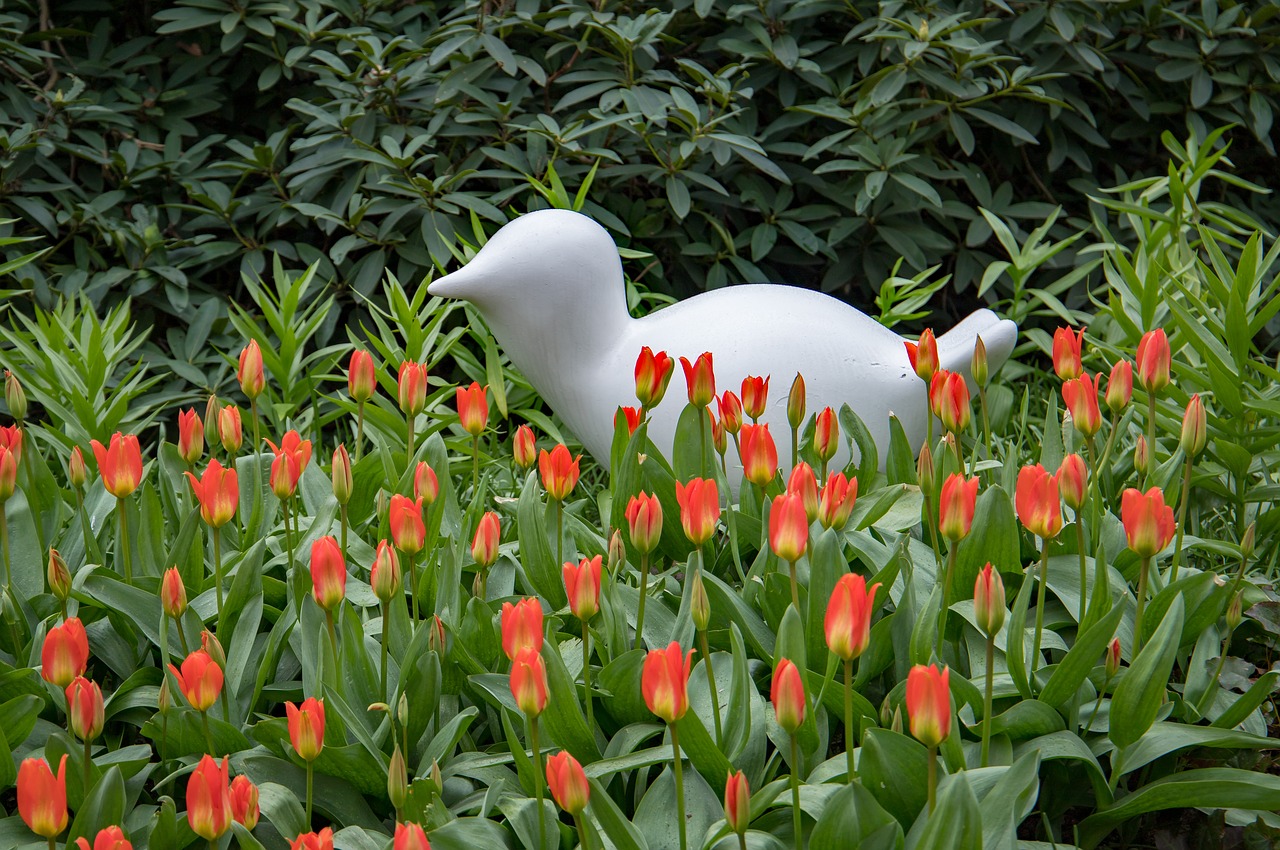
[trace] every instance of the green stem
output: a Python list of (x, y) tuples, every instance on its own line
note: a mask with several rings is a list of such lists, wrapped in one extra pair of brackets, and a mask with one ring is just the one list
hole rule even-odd
[(479, 444), (479, 435), (473, 435), (472, 448), (472, 459), (473, 485), (472, 490), (473, 496), (478, 493), (478, 480), (479, 464), (478, 460)]
[(593, 717), (593, 703), (590, 682), (590, 651), (588, 622), (584, 620), (582, 624), (582, 670), (584, 690), (585, 710), (588, 729), (594, 730)]
[(700, 426), (700, 457), (699, 476), (704, 478), (707, 474), (706, 453), (706, 441), (707, 411), (704, 407), (702, 414), (699, 418)]
[(412, 604), (412, 616), (414, 629), (419, 620), (419, 603), (417, 590), (416, 571), (416, 560), (413, 554), (407, 554), (407, 559), (409, 563), (409, 571), (408, 569), (410, 583), (409, 588)]
[(556, 514), (557, 548), (556, 550), (557, 556), (556, 560), (557, 568), (563, 564), (563, 501), (556, 499)]
[(389, 604), (384, 602), (382, 606), (382, 613), (383, 619), (380, 637), (380, 691), (382, 700), (385, 704), (388, 700), (387, 685), (388, 651), (387, 639), (389, 612)]
[(800, 765), (798, 747), (796, 737), (794, 733), (790, 737), (791, 771), (791, 785), (793, 801), (792, 806), (792, 812), (794, 839), (794, 847), (798, 850), (802, 847), (803, 841), (802, 824), (800, 802)]
[(937, 745), (930, 745), (928, 748), (927, 760), (928, 776), (927, 789), (928, 787), (928, 810), (930, 814), (936, 809), (937, 765)]
[(411, 466), (414, 455), (414, 423), (415, 415), (410, 413), (406, 415), (406, 433), (407, 466)]
[(799, 430), (797, 426), (791, 427), (791, 466), (793, 467), (800, 462), (798, 444), (798, 438)]
[(932, 548), (935, 556), (936, 570), (941, 571), (944, 566), (939, 543), (938, 528), (938, 513), (933, 504), (933, 500), (930, 493), (924, 493), (923, 497), (925, 513), (927, 517), (927, 526), (930, 533)]
[(1213, 699), (1219, 686), (1219, 679), (1224, 666), (1227, 653), (1229, 649), (1233, 630), (1229, 628), (1227, 634), (1223, 640), (1219, 658), (1216, 664), (1215, 671), (1205, 692), (1197, 702), (1196, 707), (1198, 713), (1203, 716), (1206, 710), (1212, 705)]
[(1171, 584), (1177, 580), (1182, 551), (1182, 547), (1188, 508), (1193, 458), (1188, 454), (1185, 462), (1177, 526), (1175, 547), (1172, 566), (1169, 580)]
[(92, 757), (92, 749), (90, 739), (84, 739), (84, 767), (83, 790), (84, 798), (88, 799), (91, 781)]
[(190, 655), (189, 644), (185, 636), (185, 632), (182, 626), (181, 620), (178, 618), (174, 618), (175, 629), (178, 633), (184, 656)]
[(636, 628), (634, 643), (634, 649), (641, 649), (643, 640), (642, 636), (643, 630), (647, 582), (649, 571), (649, 552), (644, 552), (641, 558), (641, 569), (639, 591), (639, 599)]
[[(726, 500), (727, 506), (725, 512), (729, 535), (731, 552), (734, 564), (741, 582), (745, 583), (746, 575), (742, 565), (737, 536), (735, 518), (736, 512), (733, 507), (730, 491), (728, 485), (727, 463), (725, 456), (721, 454), (721, 464), (722, 474), (725, 482)], [(734, 435), (735, 447), (737, 446), (737, 435)]]
[(1092, 724), (1096, 719), (1099, 712), (1104, 693), (1109, 685), (1110, 677), (1106, 677), (1103, 688), (1099, 693), (1096, 699), (1094, 708), (1088, 721), (1081, 735), (1082, 738), (1090, 732)]
[[(10, 549), (5, 502), (0, 500), (0, 553), (3, 557), (5, 577), (5, 585), (6, 593), (11, 587), (12, 583), (10, 557)], [(15, 644), (14, 651), (16, 659), (17, 648)]]
[[(262, 472), (259, 454), (262, 443), (260, 435), (260, 424), (256, 401), (256, 397), (250, 399), (251, 411), (251, 417), (253, 428), (254, 441), (252, 455), (253, 459), (255, 488), (254, 495), (254, 505), (251, 511), (256, 510), (258, 502), (262, 489)], [(235, 460), (229, 451), (228, 463), (234, 468)]]
[(545, 837), (546, 833), (545, 822), (543, 780), (543, 769), (538, 739), (537, 715), (529, 715), (530, 733), (531, 759), (533, 763), (534, 771), (535, 793), (539, 826), (539, 845), (545, 847)]
[(306, 776), (306, 796), (305, 819), (305, 827), (309, 831), (312, 823), (313, 807), (313, 762), (307, 759)]
[(988, 460), (993, 458), (992, 441), (992, 435), (989, 420), (987, 406), (987, 399), (985, 387), (979, 387), (979, 398), (982, 417), (982, 424), (986, 451)]
[(214, 743), (211, 734), (208, 722), (207, 710), (201, 710), (202, 727), (208, 748), (208, 752), (211, 756), (216, 755)]
[(722, 736), (722, 727), (717, 687), (707, 638), (705, 630), (698, 630), (698, 636), (701, 650), (706, 666), (706, 671), (712, 706), (714, 722), (715, 738), (717, 746), (721, 746)]
[(1078, 626), (1083, 630), (1087, 609), (1087, 578), (1086, 543), (1082, 517), (1083, 507), (1076, 512), (1077, 545), (1079, 550), (1080, 597), (1078, 613)]
[[(42, 513), (40, 508), (38, 491), (35, 485), (32, 456), (36, 451), (34, 440), (28, 440), (26, 444), (26, 449), (23, 453), (22, 463), (25, 468), (27, 487), (25, 492), (37, 537), (38, 551), (45, 552), (46, 548), (43, 535)], [(29, 436), (30, 432), (24, 430), (24, 438)]]
[(994, 646), (994, 634), (988, 636), (986, 643), (985, 693), (980, 767), (987, 767), (989, 763), (990, 733), (992, 719), (993, 703)]
[(1141, 562), (1136, 604), (1133, 645), (1133, 651), (1134, 658), (1140, 652), (1143, 642), (1143, 626), (1142, 622), (1144, 613), (1146, 589), (1151, 558), (1143, 558)]
[(293, 539), (292, 531), (290, 527), (291, 513), (290, 504), (287, 499), (282, 502), (284, 517), (284, 527), (288, 557), (289, 578), (291, 583), (293, 582), (295, 570)]
[(76, 488), (77, 507), (82, 533), (84, 540), (85, 554), (83, 563), (88, 563), (92, 546), (92, 538), (87, 515), (84, 505), (83, 493), (80, 488)]
[(590, 845), (588, 837), (588, 832), (586, 824), (586, 815), (584, 810), (575, 816), (575, 820), (579, 833), (581, 850), (590, 850)]
[(797, 613), (800, 613), (800, 603), (798, 593), (798, 584), (796, 570), (796, 561), (793, 560), (789, 562), (790, 587), (791, 591), (792, 603)]
[(738, 833), (739, 850), (747, 850), (747, 846), (745, 832)]
[(1148, 485), (1152, 472), (1157, 467), (1157, 455), (1155, 438), (1156, 424), (1156, 393), (1153, 391), (1148, 393), (1148, 407), (1147, 440), (1149, 454), (1147, 471), (1143, 479), (1144, 490)]
[(358, 463), (362, 455), (362, 448), (364, 425), (364, 400), (358, 403), (358, 421), (355, 448), (355, 456), (354, 460)]
[(1102, 492), (1102, 485), (1101, 480), (1103, 471), (1107, 467), (1115, 442), (1120, 423), (1116, 422), (1111, 429), (1100, 459), (1094, 464), (1092, 455), (1090, 459), (1091, 468), (1086, 493), (1086, 502), (1091, 508), (1090, 543), (1091, 550), (1095, 549), (1101, 523), (1097, 521), (1098, 502), (1093, 497), (1096, 492)]
[(847, 659), (843, 661), (844, 671), (844, 715), (846, 746), (847, 770), (847, 780), (850, 785), (856, 780), (855, 751), (859, 736), (854, 726), (852, 697), (853, 687), (853, 668), (852, 659)]
[(218, 625), (221, 626), (221, 622), (223, 607), (223, 582), (220, 537), (220, 529), (210, 527), (210, 533), (212, 540), (214, 557), (217, 613)]
[(952, 542), (948, 552), (943, 583), (944, 594), (941, 603), (941, 609), (938, 616), (938, 627), (936, 641), (936, 650), (937, 656), (941, 661), (949, 609), (948, 601), (950, 594), (957, 556), (958, 542)]
[(1043, 625), (1047, 578), (1047, 565), (1049, 545), (1049, 539), (1042, 538), (1042, 555), (1040, 560), (1039, 581), (1037, 589), (1037, 603), (1036, 616), (1030, 672), (1032, 677), (1031, 681), (1033, 688), (1035, 684), (1034, 675), (1041, 659), (1040, 652)]
[(685, 803), (684, 785), (682, 771), (682, 764), (678, 739), (677, 727), (673, 724), (669, 724), (673, 755), (673, 764), (676, 787), (677, 807), (677, 814), (680, 850), (687, 850)]
[(340, 546), (344, 564), (349, 563), (348, 554), (348, 530), (349, 526), (348, 511), (347, 505), (340, 505), (341, 536), (340, 539)]
[(57, 850), (56, 837), (48, 837), (48, 850)]
[(327, 630), (333, 658), (335, 673), (339, 665), (336, 632), (332, 612), (326, 608), (325, 613)]
[(127, 506), (124, 500), (120, 499), (117, 504), (119, 517), (121, 551), (124, 573), (125, 584), (132, 584), (132, 569), (128, 530), (127, 513)]

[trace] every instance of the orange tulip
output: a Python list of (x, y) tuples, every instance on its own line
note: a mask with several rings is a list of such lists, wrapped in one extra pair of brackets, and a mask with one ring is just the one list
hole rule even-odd
[(518, 652), (513, 660), (510, 676), (510, 687), (518, 708), (529, 717), (536, 717), (542, 713), (548, 703), (548, 688), (544, 663), (536, 649), (526, 647)]
[(531, 649), (536, 653), (541, 651), (543, 640), (543, 613), (540, 602), (537, 598), (527, 597), (514, 604), (504, 601), (501, 612), (501, 632), (503, 651), (512, 661), (522, 650)]
[(348, 371), (348, 386), (350, 398), (358, 402), (365, 402), (371, 399), (376, 389), (376, 380), (374, 364), (370, 353), (361, 349), (357, 349), (352, 352), (349, 362)]
[(370, 586), (375, 596), (383, 603), (390, 601), (400, 590), (402, 578), (401, 569), (398, 557), (394, 549), (384, 538), (377, 545), (375, 559), (370, 572)]
[(16, 492), (18, 468), (18, 455), (6, 445), (0, 445), (0, 505), (10, 498)]
[(326, 535), (319, 538), (312, 543), (310, 567), (313, 586), (313, 596), (318, 605), (326, 611), (331, 611), (337, 607), (345, 597), (345, 588), (348, 575), (340, 546), (334, 537)]
[(857, 478), (847, 479), (842, 472), (836, 472), (828, 477), (820, 495), (818, 518), (821, 525), (825, 528), (843, 529), (851, 514), (857, 498), (858, 490)]
[(139, 442), (135, 435), (125, 435), (117, 432), (111, 437), (108, 448), (95, 440), (90, 441), (92, 446), (106, 490), (119, 499), (123, 499), (136, 490), (142, 478), (143, 467)]
[(430, 845), (422, 827), (414, 823), (397, 823), (394, 837), (393, 850), (430, 850)]
[(802, 496), (785, 492), (773, 499), (769, 522), (769, 537), (771, 548), (778, 557), (788, 562), (795, 562), (802, 557), (807, 547), (809, 526)]
[(1056, 537), (1063, 524), (1057, 474), (1051, 475), (1040, 464), (1025, 466), (1020, 470), (1016, 485), (1015, 504), (1018, 517), (1024, 526), (1035, 535), (1045, 539)]
[(579, 480), (579, 463), (581, 456), (572, 457), (568, 449), (562, 444), (557, 444), (550, 453), (543, 449), (539, 455), (539, 469), (543, 485), (550, 497), (561, 502), (570, 495)]
[(962, 475), (957, 473), (949, 476), (942, 486), (939, 503), (939, 532), (947, 539), (953, 542), (957, 542), (967, 536), (971, 528), (979, 483), (979, 478), (967, 479)]
[(909, 716), (911, 734), (927, 746), (936, 747), (949, 736), (951, 725), (951, 709), (949, 685), (949, 668), (943, 667), (940, 672), (935, 665), (926, 666), (917, 664), (909, 672), (906, 690), (906, 704)]
[(572, 755), (564, 750), (548, 758), (546, 766), (546, 778), (553, 797), (561, 809), (575, 816), (581, 813), (589, 801), (590, 787), (581, 765)]
[(663, 523), (663, 514), (660, 500), (653, 494), (641, 493), (630, 498), (625, 513), (629, 528), (630, 538), (636, 549), (645, 554), (652, 552), (659, 544)]
[(644, 408), (650, 409), (656, 407), (664, 396), (674, 369), (674, 363), (665, 351), (656, 354), (646, 345), (641, 350), (635, 365), (635, 387), (636, 397)]
[(679, 644), (673, 641), (666, 649), (656, 649), (649, 651), (642, 668), (642, 694), (650, 711), (669, 724), (674, 723), (684, 716), (689, 706), (687, 687), (691, 668), (692, 651), (684, 655)]
[(750, 791), (748, 782), (743, 772), (740, 770), (729, 775), (725, 787), (724, 805), (726, 821), (732, 830), (739, 835), (744, 835), (750, 825)]
[(581, 622), (589, 621), (599, 610), (599, 597), (601, 585), (602, 555), (597, 555), (590, 559), (584, 558), (575, 566), (571, 563), (564, 563), (562, 571), (570, 609)]
[(41, 675), (47, 681), (61, 688), (65, 688), (78, 676), (83, 675), (87, 665), (89, 650), (86, 633), (79, 618), (69, 618), (61, 625), (50, 628), (43, 642), (41, 655), (42, 665)]
[(439, 495), (439, 483), (436, 473), (427, 462), (423, 461), (416, 466), (414, 478), (414, 500), (421, 500), (426, 507), (435, 503)]
[(783, 658), (779, 662), (774, 672), (771, 689), (771, 701), (773, 705), (777, 722), (787, 733), (794, 734), (804, 721), (806, 705), (806, 699), (802, 680), (798, 668), (788, 658)]
[(772, 481), (778, 469), (778, 457), (776, 445), (769, 431), (769, 425), (745, 425), (741, 428), (739, 449), (746, 479), (758, 487), (765, 487)]
[(67, 702), (68, 723), (70, 731), (83, 741), (91, 741), (98, 737), (104, 727), (104, 702), (102, 692), (97, 684), (81, 676), (74, 679), (65, 691)]
[(132, 846), (119, 826), (112, 825), (100, 830), (97, 834), (91, 847), (86, 837), (79, 837), (76, 841), (77, 850), (132, 850)]
[(6, 448), (13, 453), (16, 462), (21, 462), (24, 437), (23, 431), (20, 425), (15, 425), (11, 426), (0, 426), (0, 447)]
[(1137, 473), (1144, 476), (1148, 473), (1150, 464), (1150, 450), (1145, 435), (1139, 434), (1135, 442), (1134, 455), (1134, 468)]
[(793, 469), (788, 482), (786, 492), (800, 496), (804, 505), (807, 520), (810, 524), (817, 518), (820, 510), (820, 497), (816, 477), (812, 468), (805, 461), (800, 461)]
[(234, 405), (228, 404), (218, 413), (218, 424), (219, 440), (225, 451), (234, 455), (241, 448), (243, 441), (242, 421), (239, 409)]
[(933, 412), (941, 421), (945, 430), (954, 433), (962, 432), (968, 427), (972, 413), (968, 388), (963, 375), (940, 369), (933, 377), (930, 388), (930, 399), (933, 406)]
[(43, 759), (26, 758), (20, 766), (17, 779), (17, 800), (19, 812), (23, 820), (31, 831), (45, 838), (54, 838), (64, 830), (68, 822), (65, 769), (67, 756), (62, 754), (56, 778), (49, 766)]
[(1158, 392), (1170, 383), (1171, 351), (1167, 337), (1163, 329), (1155, 329), (1144, 334), (1138, 345), (1136, 356), (1139, 383), (1149, 393)]
[(1107, 646), (1104, 658), (1104, 671), (1107, 679), (1111, 678), (1118, 672), (1121, 661), (1121, 646), (1119, 638), (1115, 637)]
[(265, 390), (265, 380), (263, 360), (261, 350), (256, 340), (251, 340), (240, 354), (237, 375), (238, 381), (245, 396), (252, 400), (257, 398)]
[(425, 545), (426, 530), (423, 515), (423, 498), (412, 500), (400, 494), (394, 494), (390, 500), (388, 519), (393, 541), (397, 549), (408, 555), (414, 555), (421, 551)]
[(1078, 511), (1083, 505), (1087, 495), (1087, 469), (1083, 458), (1078, 454), (1071, 454), (1064, 458), (1057, 473), (1059, 488), (1063, 500), (1073, 511)]
[(200, 649), (193, 652), (183, 661), (181, 671), (171, 663), (169, 667), (189, 703), (198, 711), (205, 711), (214, 705), (221, 692), (224, 682), (223, 670), (205, 649)]
[(310, 832), (298, 835), (291, 844), (290, 850), (334, 850), (332, 828), (326, 827), (318, 832)]
[(615, 413), (613, 422), (615, 430), (618, 427), (621, 416), (626, 426), (628, 435), (634, 434), (635, 430), (639, 427), (641, 416), (639, 408), (630, 406), (619, 407)]
[(825, 618), (825, 636), (827, 645), (833, 654), (845, 661), (849, 661), (860, 656), (868, 646), (876, 592), (881, 586), (878, 582), (868, 588), (862, 576), (854, 574), (845, 574), (838, 581), (831, 595)]
[(536, 460), (536, 440), (532, 429), (528, 424), (523, 424), (517, 429), (513, 439), (513, 456), (515, 461), (520, 468), (526, 470), (532, 467)]
[(814, 450), (819, 459), (825, 463), (833, 458), (838, 448), (839, 434), (839, 426), (834, 412), (831, 407), (826, 407), (816, 416), (813, 443)]
[(189, 480), (193, 491), (200, 504), (201, 517), (211, 528), (218, 529), (233, 519), (238, 508), (239, 490), (237, 471), (232, 467), (225, 468), (215, 459), (211, 459), (207, 468), (201, 478), (197, 479), (190, 471), (184, 473)]
[(1133, 371), (1132, 364), (1127, 361), (1120, 361), (1113, 366), (1107, 386), (1105, 397), (1107, 405), (1113, 414), (1119, 413), (1128, 405), (1132, 397), (1133, 383)]
[(51, 548), (47, 565), (47, 578), (51, 593), (64, 603), (69, 597), (72, 585), (72, 578), (64, 560), (56, 549)]
[(692, 478), (687, 485), (676, 482), (676, 496), (681, 512), (681, 523), (687, 538), (696, 546), (700, 546), (713, 536), (720, 514), (720, 505), (717, 485), (713, 479)]
[(273, 462), (270, 475), (270, 481), (273, 492), (282, 500), (289, 498), (296, 492), (298, 481), (309, 463), (312, 453), (312, 444), (310, 440), (302, 440), (297, 430), (290, 430), (284, 436), (279, 446), (267, 440), (276, 456)]
[(767, 404), (769, 377), (749, 376), (743, 380), (741, 390), (743, 411), (755, 422), (764, 414)]
[(230, 788), (232, 815), (235, 821), (251, 831), (256, 827), (260, 815), (258, 787), (244, 775), (239, 775), (231, 783)]
[(730, 434), (738, 434), (742, 426), (743, 405), (738, 396), (731, 390), (726, 390), (722, 396), (717, 397), (717, 410), (723, 429)]
[(1053, 339), (1053, 364), (1055, 372), (1059, 378), (1065, 381), (1077, 378), (1083, 374), (1082, 357), (1081, 350), (1084, 330), (1082, 326), (1077, 333), (1067, 327), (1059, 327), (1055, 332)]
[(920, 378), (927, 382), (931, 381), (934, 375), (940, 367), (940, 363), (935, 336), (932, 329), (925, 329), (921, 334), (917, 343), (905, 342), (906, 349), (911, 367)]
[(199, 416), (194, 409), (188, 409), (180, 412), (178, 417), (179, 435), (177, 445), (179, 456), (189, 464), (194, 464), (200, 460), (204, 451), (204, 426)]
[(1071, 413), (1075, 429), (1087, 438), (1095, 435), (1101, 429), (1101, 415), (1098, 400), (1097, 387), (1093, 379), (1086, 372), (1064, 383), (1062, 387), (1062, 395), (1068, 409)]
[(1185, 410), (1180, 437), (1180, 446), (1188, 458), (1195, 458), (1204, 450), (1207, 440), (1207, 417), (1205, 408), (1199, 394), (1193, 394)]
[(686, 357), (681, 357), (680, 361), (686, 378), (689, 402), (696, 406), (707, 407), (715, 396), (715, 383), (711, 352), (704, 352), (691, 363)]
[(1003, 582), (998, 571), (994, 570), (989, 561), (980, 572), (975, 582), (974, 599), (975, 615), (979, 626), (990, 638), (998, 633), (1006, 617), (1005, 602), (1006, 598)]
[(1172, 507), (1165, 505), (1162, 489), (1153, 486), (1145, 494), (1134, 488), (1126, 489), (1122, 495), (1121, 516), (1129, 548), (1143, 558), (1153, 557), (1167, 546), (1175, 535), (1176, 525)]
[(223, 758), (220, 765), (214, 758), (206, 753), (190, 776), (187, 788), (187, 813), (190, 826), (195, 833), (209, 841), (216, 841), (229, 829), (232, 819), (232, 803), (229, 785), (229, 769), (227, 757)]
[(398, 373), (398, 400), (401, 411), (411, 416), (415, 416), (425, 409), (427, 389), (427, 369), (425, 365), (412, 361), (407, 360), (401, 363)]
[(482, 387), (474, 381), (466, 388), (458, 387), (456, 391), (456, 404), (460, 423), (463, 429), (473, 436), (479, 436), (486, 429), (488, 418), (487, 387)]
[(309, 696), (300, 707), (291, 702), (286, 702), (286, 709), (289, 733), (292, 746), (299, 756), (307, 761), (312, 761), (319, 756), (324, 744), (325, 718), (324, 702)]
[(483, 568), (491, 567), (498, 558), (500, 532), (499, 517), (495, 512), (486, 512), (482, 516), (478, 524), (471, 548), (472, 557), (476, 564)]

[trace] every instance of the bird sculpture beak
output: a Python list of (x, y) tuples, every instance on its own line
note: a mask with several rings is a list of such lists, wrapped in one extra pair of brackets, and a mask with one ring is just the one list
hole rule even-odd
[(428, 294), (435, 296), (457, 299), (470, 299), (484, 278), (479, 264), (473, 261), (466, 266), (432, 282), (428, 286)]

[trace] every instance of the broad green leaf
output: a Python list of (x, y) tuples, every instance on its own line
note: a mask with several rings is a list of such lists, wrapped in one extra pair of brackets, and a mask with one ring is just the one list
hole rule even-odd
[(1109, 736), (1118, 747), (1125, 748), (1137, 742), (1151, 726), (1164, 699), (1183, 624), (1184, 608), (1181, 598), (1175, 598), (1159, 627), (1125, 672), (1112, 696)]

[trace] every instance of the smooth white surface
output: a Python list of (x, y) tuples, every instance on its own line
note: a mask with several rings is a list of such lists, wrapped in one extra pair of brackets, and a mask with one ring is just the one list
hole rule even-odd
[[(669, 456), (678, 417), (687, 400), (686, 381), (677, 359), (712, 351), (717, 392), (740, 392), (742, 379), (749, 375), (771, 376), (768, 409), (761, 421), (769, 424), (785, 473), (792, 467), (786, 407), (788, 391), (797, 372), (805, 376), (808, 418), (828, 405), (838, 412), (845, 402), (864, 420), (884, 458), (887, 451), (890, 413), (897, 415), (915, 451), (926, 437), (927, 395), (925, 386), (911, 368), (902, 337), (842, 301), (810, 290), (775, 284), (738, 285), (706, 292), (634, 320), (626, 309), (622, 266), (612, 237), (592, 219), (571, 211), (545, 210), (526, 214), (501, 228), (466, 267), (430, 283), (429, 294), (468, 300), (475, 305), (510, 358), (597, 460), (607, 465), (616, 408), (634, 405), (634, 364), (642, 345), (668, 353), (677, 364), (665, 398), (651, 414), (650, 436)], [(980, 309), (937, 340), (942, 367), (967, 375), (977, 336), (986, 344), (991, 372), (999, 368), (1015, 345), (1016, 325)], [(840, 468), (849, 458), (849, 450), (843, 447), (830, 468)]]

